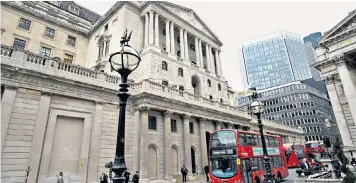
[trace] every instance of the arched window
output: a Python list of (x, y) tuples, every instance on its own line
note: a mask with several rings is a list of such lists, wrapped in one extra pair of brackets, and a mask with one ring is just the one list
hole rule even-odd
[(209, 87), (211, 87), (211, 82), (208, 78), (207, 82)]
[(178, 68), (178, 76), (184, 77), (183, 76), (183, 69), (182, 68)]
[(221, 86), (222, 85), (218, 84), (218, 90), (221, 91)]
[(168, 67), (167, 62), (163, 61), (162, 62), (162, 70), (168, 71)]

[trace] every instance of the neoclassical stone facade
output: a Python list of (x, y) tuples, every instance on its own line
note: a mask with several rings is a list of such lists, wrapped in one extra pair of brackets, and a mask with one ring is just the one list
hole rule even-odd
[[(201, 172), (204, 165), (208, 160), (207, 149), (207, 136), (213, 131), (226, 128), (257, 131), (257, 121), (247, 115), (246, 111), (235, 108), (230, 102), (235, 95), (223, 77), (221, 66), (220, 51), (221, 43), (192, 10), (165, 2), (118, 2), (85, 33), (88, 43), (86, 67), (73, 64), (29, 51), (25, 51), (13, 48), (11, 44), (1, 46), (1, 77), (2, 91), (1, 106), (2, 114), (1, 118), (2, 182), (24, 182), (27, 176), (27, 167), (31, 169), (28, 174), (28, 183), (47, 183), (56, 182), (56, 177), (61, 170), (64, 174), (65, 182), (97, 182), (100, 173), (109, 171), (104, 168), (105, 163), (112, 161), (115, 155), (119, 103), (117, 95), (120, 78), (109, 72), (107, 58), (117, 47), (124, 28), (134, 30), (131, 45), (141, 52), (142, 63), (130, 76), (130, 97), (126, 112), (125, 143), (125, 155), (127, 166), (131, 172), (139, 170), (142, 182), (171, 182), (184, 163), (190, 172), (189, 178), (193, 178), (192, 172)], [(301, 141), (301, 133), (295, 128), (285, 126), (269, 121), (264, 121), (265, 132), (282, 135), (285, 141), (297, 142)], [(35, 16), (30, 12), (23, 12), (23, 16)], [(45, 23), (51, 23), (44, 18)], [(182, 35), (179, 37), (167, 35)], [(5, 24), (5, 29), (10, 30)]]
[(320, 70), (327, 87), (329, 96), (331, 101), (337, 124), (339, 128), (343, 143), (347, 147), (355, 147), (356, 143), (356, 25), (356, 9), (348, 14), (345, 18), (325, 34), (317, 43), (321, 46), (316, 50), (317, 58), (317, 63), (314, 64), (316, 68)]

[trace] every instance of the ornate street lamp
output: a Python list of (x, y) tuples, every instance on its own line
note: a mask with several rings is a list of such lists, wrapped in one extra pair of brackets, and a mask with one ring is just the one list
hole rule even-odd
[(121, 45), (119, 49), (110, 55), (109, 62), (111, 66), (111, 69), (117, 72), (121, 75), (121, 82), (118, 96), (120, 100), (120, 110), (118, 126), (117, 142), (116, 147), (116, 152), (114, 162), (112, 162), (105, 164), (105, 167), (110, 169), (110, 175), (109, 173), (110, 179), (113, 171), (116, 174), (112, 178), (113, 183), (124, 183), (125, 179), (122, 174), (127, 168), (125, 162), (124, 154), (125, 130), (125, 117), (126, 105), (128, 97), (129, 97), (127, 79), (128, 81), (128, 75), (137, 68), (141, 60), (139, 53), (128, 44), (130, 40), (132, 32), (127, 36), (127, 29), (126, 29), (123, 36), (120, 41)]
[(258, 99), (258, 95), (256, 91), (256, 88), (250, 88), (255, 92), (253, 92), (251, 97), (253, 101), (250, 105), (250, 108), (253, 113), (257, 116), (258, 125), (261, 137), (262, 145), (263, 149), (264, 163), (266, 172), (263, 182), (266, 183), (275, 183), (275, 180), (272, 174), (271, 170), (271, 166), (269, 162), (270, 158), (268, 156), (265, 139), (264, 137), (262, 120), (261, 119), (261, 114), (264, 110), (264, 104), (260, 101)]

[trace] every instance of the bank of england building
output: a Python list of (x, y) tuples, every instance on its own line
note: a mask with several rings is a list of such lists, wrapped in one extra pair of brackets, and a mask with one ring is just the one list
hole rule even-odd
[[(193, 178), (192, 173), (201, 173), (204, 165), (208, 162), (207, 143), (210, 132), (227, 128), (258, 132), (257, 122), (243, 110), (234, 107), (236, 95), (225, 79), (221, 65), (221, 42), (197, 14), (191, 9), (167, 2), (117, 2), (102, 16), (73, 2), (50, 1), (52, 2), (1, 2), (1, 102), (2, 106), (1, 127), (2, 182), (24, 182), (26, 178), (28, 183), (45, 183), (56, 182), (56, 177), (61, 170), (67, 182), (97, 182), (100, 173), (109, 171), (103, 166), (114, 159), (115, 154), (117, 127), (119, 111), (118, 87), (121, 79), (110, 70), (109, 55), (119, 48), (120, 39), (126, 28), (133, 31), (130, 43), (132, 47), (139, 51), (142, 60), (139, 66), (129, 77), (130, 96), (126, 112), (125, 149), (126, 164), (131, 172), (138, 170), (142, 181), (173, 182), (173, 175), (180, 174), (180, 167), (185, 164)], [(269, 133), (282, 136), (284, 142), (299, 142), (303, 140), (302, 133), (295, 128), (264, 120), (264, 130)]]

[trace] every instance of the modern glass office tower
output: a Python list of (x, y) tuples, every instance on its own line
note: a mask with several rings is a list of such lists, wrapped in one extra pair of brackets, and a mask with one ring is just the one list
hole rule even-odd
[(306, 35), (303, 39), (304, 43), (310, 42), (311, 43), (313, 48), (316, 49), (317, 46), (318, 48), (317, 42), (322, 36), (323, 35), (319, 32), (314, 32), (316, 33), (312, 33), (307, 36)]
[(243, 42), (243, 48), (242, 48), (247, 78), (249, 86), (259, 89), (264, 89), (295, 81), (308, 79), (312, 77), (304, 50), (303, 42), (300, 36), (296, 34), (283, 31), (277, 32)]

